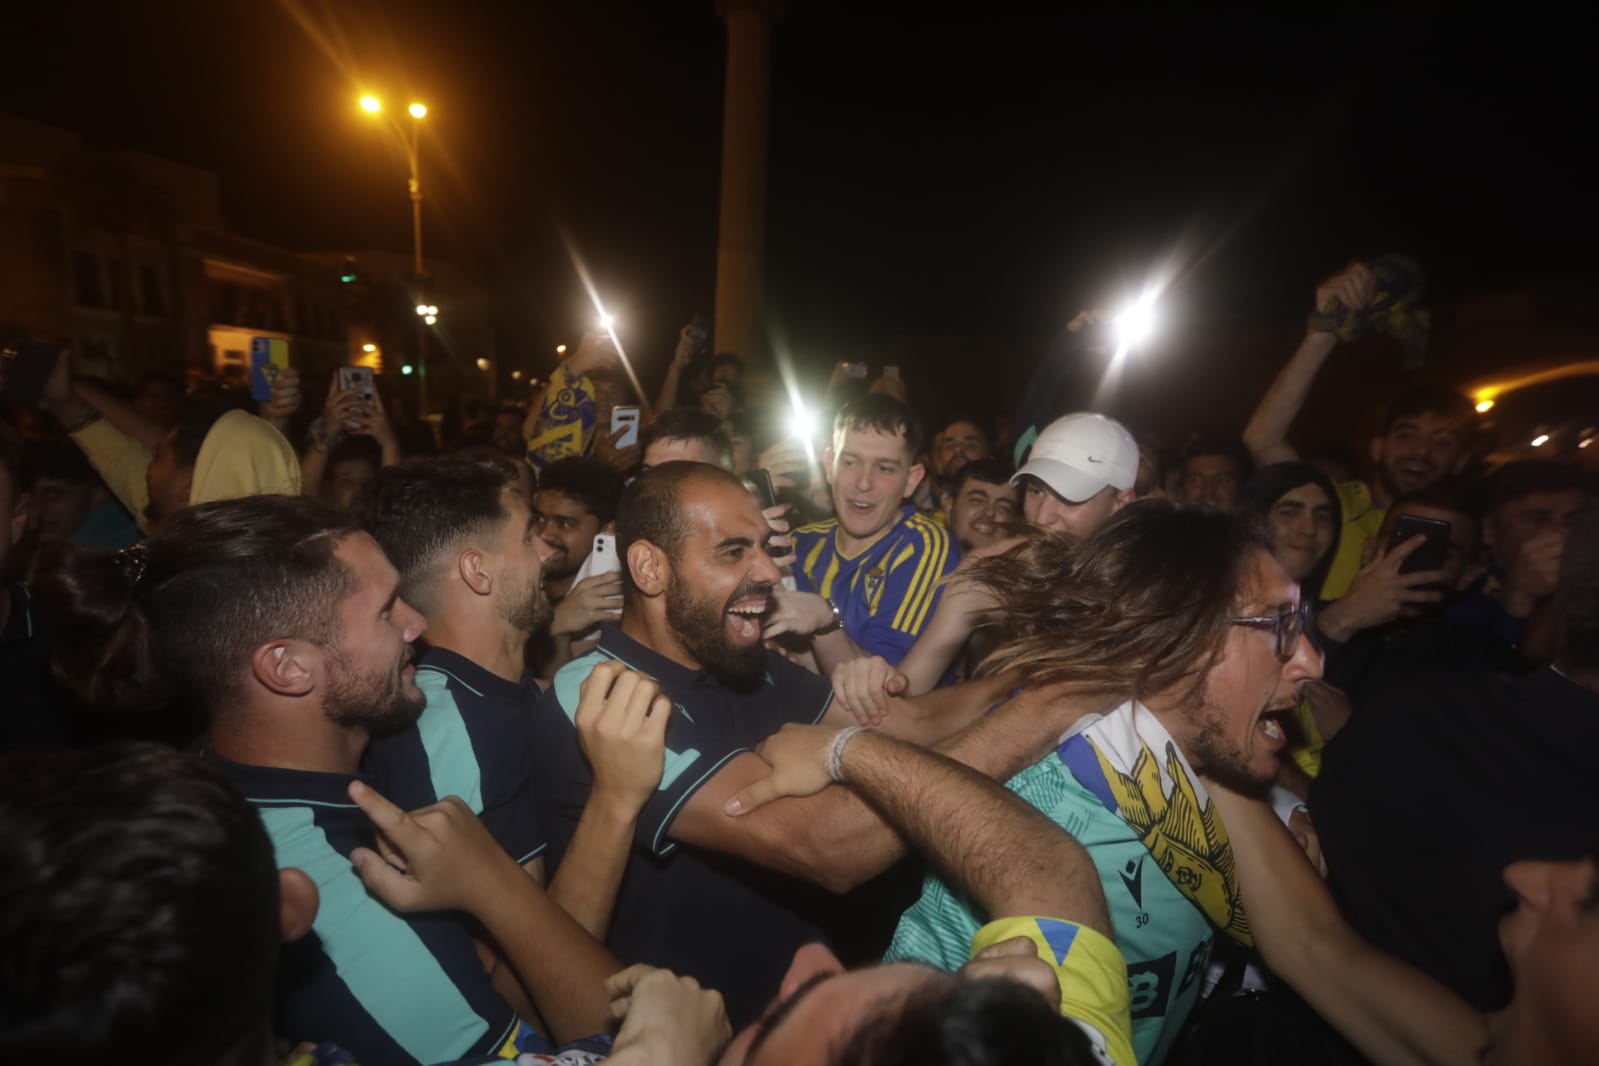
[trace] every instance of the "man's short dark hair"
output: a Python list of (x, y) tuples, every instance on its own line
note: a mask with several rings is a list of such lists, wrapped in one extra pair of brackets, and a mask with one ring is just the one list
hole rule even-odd
[(924, 443), (924, 435), (920, 421), (909, 406), (895, 398), (881, 393), (870, 393), (844, 404), (835, 416), (833, 430), (835, 439), (847, 430), (880, 432), (892, 436), (902, 436), (906, 443), (908, 454), (914, 457), (920, 453)]
[(27, 445), (23, 458), (23, 476), (25, 485), (31, 490), (43, 478), (81, 486), (94, 486), (102, 484), (100, 477), (81, 449), (69, 440), (46, 440)]
[(684, 487), (697, 481), (722, 483), (743, 489), (743, 483), (720, 467), (685, 461), (671, 461), (649, 469), (629, 484), (620, 501), (616, 519), (617, 550), (623, 563), (622, 570), (625, 587), (635, 589), (626, 558), (633, 543), (643, 541), (656, 545), (675, 561), (680, 557), (681, 544), (695, 531), (683, 515), (682, 498)]
[(149, 744), (105, 746), (89, 752), (15, 755), (0, 760), (0, 1062), (110, 1061), (128, 1056), (189, 1064), (258, 1063), (270, 1045), (268, 1023), (280, 941), (278, 878), (273, 846), (257, 815), (221, 773), (200, 759)]
[(1402, 392), (1390, 402), (1383, 426), (1383, 433), (1390, 431), (1398, 420), (1429, 414), (1469, 424), (1473, 411), (1473, 405), (1466, 397), (1449, 388), (1434, 386), (1420, 386)]
[(553, 463), (541, 472), (538, 485), (539, 491), (556, 493), (578, 502), (588, 514), (596, 518), (602, 527), (614, 520), (626, 484), (622, 476), (605, 462), (581, 457), (570, 457)]
[(1527, 459), (1508, 462), (1498, 468), (1483, 481), (1483, 505), (1486, 513), (1490, 514), (1509, 504), (1535, 493), (1555, 493), (1587, 490), (1588, 486), (1583, 476), (1576, 468), (1554, 460)]
[(1599, 672), (1599, 501), (1591, 501), (1576, 515), (1568, 532), (1561, 561), (1560, 578), (1555, 600), (1555, 610), (1560, 629), (1556, 661), (1564, 668)]
[(1208, 434), (1195, 434), (1185, 444), (1180, 455), (1178, 468), (1185, 473), (1189, 462), (1194, 459), (1209, 456), (1219, 456), (1231, 460), (1235, 465), (1239, 482), (1247, 480), (1253, 472), (1253, 465), (1250, 454), (1242, 441), (1237, 438)]
[(335, 556), (340, 541), (358, 530), (352, 519), (327, 505), (299, 496), (259, 495), (186, 507), (161, 533), (140, 546), (112, 555), (63, 546), (57, 564), (45, 567), (39, 590), (55, 647), (54, 668), (59, 679), (89, 702), (100, 706), (150, 708), (181, 699), (189, 708), (214, 713), (228, 707), (254, 650), (271, 641), (290, 637), (334, 649), (339, 643), (342, 604), (359, 587), (355, 575)]
[(1401, 511), (1408, 507), (1419, 506), (1450, 512), (1463, 516), (1480, 525), (1483, 514), (1481, 488), (1463, 478), (1450, 477), (1397, 499), (1390, 507), (1388, 511)]
[(951, 481), (949, 491), (951, 497), (958, 497), (966, 482), (972, 478), (986, 483), (1007, 486), (1015, 471), (1009, 462), (999, 456), (993, 456), (970, 461), (958, 470)]
[(991, 441), (993, 435), (985, 422), (976, 417), (964, 412), (956, 412), (945, 417), (936, 427), (932, 435), (935, 439), (953, 426), (960, 424), (970, 424), (977, 428), (985, 441)]
[(1033, 988), (1012, 979), (993, 978), (932, 983), (875, 1011), (850, 1037), (831, 1061), (831, 1066), (919, 1066), (933, 1063), (988, 1066), (1028, 1062), (1029, 1066), (1093, 1066), (1098, 1062), (1086, 1034)]
[(447, 555), (451, 555), (476, 537), (491, 536), (509, 517), (502, 499), (503, 489), (518, 482), (518, 471), (513, 461), (493, 453), (479, 452), (409, 460), (399, 465), (382, 468), (363, 489), (354, 507), (361, 524), (377, 541), (401, 575), (401, 596), (425, 615), (437, 610), (437, 597), (430, 571)]
[(646, 453), (652, 444), (664, 440), (703, 440), (720, 458), (722, 466), (731, 467), (733, 449), (730, 429), (725, 421), (712, 412), (694, 408), (672, 408), (658, 413), (641, 435), (641, 454)]

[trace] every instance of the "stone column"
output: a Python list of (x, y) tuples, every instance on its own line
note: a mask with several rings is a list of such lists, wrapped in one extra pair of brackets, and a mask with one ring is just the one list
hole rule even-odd
[(713, 351), (733, 351), (752, 364), (764, 361), (763, 274), (770, 40), (771, 28), (782, 6), (777, 0), (717, 0), (717, 10), (726, 23), (728, 36), (724, 110), (723, 149)]

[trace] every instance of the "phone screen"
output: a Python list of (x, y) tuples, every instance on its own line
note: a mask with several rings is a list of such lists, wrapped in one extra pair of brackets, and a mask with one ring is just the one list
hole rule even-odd
[(759, 507), (763, 510), (771, 508), (777, 504), (775, 487), (768, 469), (761, 468), (753, 471), (750, 478), (745, 485), (756, 499)]
[(612, 408), (611, 421), (611, 433), (620, 435), (614, 443), (614, 447), (618, 449), (626, 448), (636, 444), (638, 440), (640, 420), (640, 408), (636, 406), (618, 406)]
[(1401, 515), (1396, 521), (1389, 545), (1391, 551), (1421, 534), (1427, 540), (1400, 564), (1400, 574), (1441, 569), (1446, 561), (1451, 527), (1448, 521), (1405, 515)]

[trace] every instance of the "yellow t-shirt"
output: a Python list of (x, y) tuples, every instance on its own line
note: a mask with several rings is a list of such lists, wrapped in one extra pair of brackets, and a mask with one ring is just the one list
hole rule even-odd
[(1364, 548), (1367, 541), (1377, 536), (1386, 515), (1386, 509), (1376, 507), (1368, 486), (1361, 482), (1343, 482), (1336, 487), (1342, 514), (1342, 530), (1334, 560), (1323, 583), (1320, 598), (1324, 600), (1335, 600), (1344, 595), (1361, 567)]
[(1137, 1066), (1131, 1035), (1130, 996), (1125, 960), (1114, 942), (1092, 929), (1059, 919), (1017, 916), (998, 919), (980, 928), (972, 939), (972, 956), (999, 942), (1019, 937), (1032, 941), (1039, 957), (1055, 971), (1061, 992), (1060, 1013), (1082, 1029), (1101, 1060), (1109, 1066)]

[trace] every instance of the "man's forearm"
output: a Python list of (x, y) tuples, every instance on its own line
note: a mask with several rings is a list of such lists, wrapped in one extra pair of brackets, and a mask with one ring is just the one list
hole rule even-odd
[(1267, 390), (1244, 430), (1243, 440), (1257, 463), (1263, 465), (1297, 458), (1295, 451), (1287, 442), (1288, 431), (1304, 404), (1317, 374), (1337, 343), (1337, 337), (1330, 333), (1312, 331), (1307, 333), (1301, 344)]
[(549, 888), (550, 897), (597, 940), (603, 942), (630, 851), (637, 812), (620, 809), (607, 797), (595, 792), (585, 805), (569, 845)]
[(136, 411), (130, 404), (98, 388), (80, 383), (74, 383), (75, 394), (87, 403), (112, 425), (125, 435), (136, 441), (148, 451), (154, 452), (165, 434), (165, 428)]
[(819, 674), (824, 677), (831, 677), (833, 670), (841, 664), (868, 654), (849, 637), (841, 627), (830, 633), (813, 636), (811, 640), (811, 648), (816, 660)]
[(622, 968), (617, 959), (554, 902), (544, 890), (519, 867), (507, 862), (496, 874), (497, 885), (485, 892), (485, 904), (473, 912), (488, 930), (529, 992), (558, 1044), (609, 1030), (609, 1000), (602, 985), (605, 979)]
[(1474, 1063), (1486, 1037), (1482, 1016), (1428, 976), (1372, 947), (1346, 925), (1313, 867), (1267, 805), (1213, 785), (1210, 792), (1228, 830), (1252, 933), (1266, 963), (1371, 1060), (1377, 1064)]
[(864, 733), (849, 739), (840, 759), (843, 779), (894, 826), (911, 846), (922, 852), (971, 895), (990, 916), (1043, 915), (1083, 924), (1112, 938), (1113, 934), (1094, 864), (1080, 844), (1030, 805), (975, 771), (948, 758), (878, 734)]

